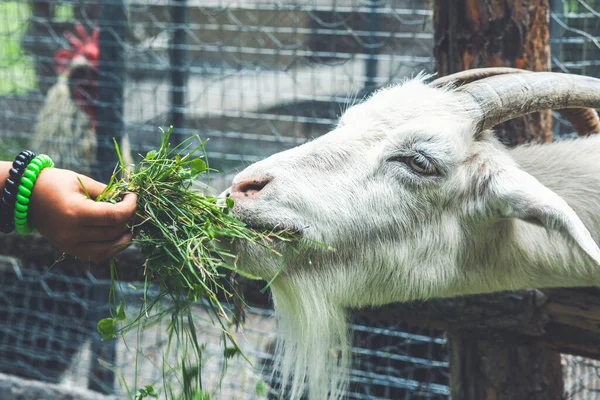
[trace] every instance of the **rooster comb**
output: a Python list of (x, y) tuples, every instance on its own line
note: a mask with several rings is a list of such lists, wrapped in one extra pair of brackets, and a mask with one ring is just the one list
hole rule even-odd
[(83, 56), (94, 68), (97, 66), (99, 56), (98, 35), (98, 31), (95, 27), (89, 36), (85, 28), (78, 22), (74, 27), (76, 34), (66, 31), (64, 35), (70, 45), (70, 48), (64, 48), (57, 51), (54, 57), (56, 72), (60, 74), (66, 72), (74, 59), (79, 56)]

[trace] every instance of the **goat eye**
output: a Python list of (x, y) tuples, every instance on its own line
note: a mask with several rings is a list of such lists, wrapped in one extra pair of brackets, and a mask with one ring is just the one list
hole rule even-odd
[(437, 173), (437, 169), (435, 167), (427, 158), (419, 154), (408, 158), (407, 162), (410, 167), (416, 172), (420, 174), (427, 175), (433, 175)]

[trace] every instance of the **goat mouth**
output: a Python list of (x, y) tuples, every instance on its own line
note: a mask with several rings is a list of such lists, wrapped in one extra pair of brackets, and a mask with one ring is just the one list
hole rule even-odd
[(245, 222), (246, 227), (251, 229), (262, 234), (281, 235), (289, 235), (295, 237), (299, 237), (303, 236), (303, 229), (299, 227), (290, 225), (285, 225), (280, 223), (272, 225), (270, 224), (263, 224), (251, 223)]

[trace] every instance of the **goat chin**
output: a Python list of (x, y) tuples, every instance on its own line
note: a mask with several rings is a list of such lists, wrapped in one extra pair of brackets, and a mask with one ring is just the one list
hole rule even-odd
[(341, 281), (341, 277), (335, 277), (331, 269), (324, 271), (318, 267), (308, 271), (297, 268), (295, 256), (285, 252), (283, 259), (254, 244), (235, 241), (231, 250), (240, 257), (237, 261), (238, 267), (251, 274), (259, 276), (266, 280), (275, 277), (270, 286), (277, 320), (277, 342), (274, 359), (276, 360), (269, 382), (280, 382), (280, 386), (269, 389), (277, 398), (295, 400), (307, 395), (309, 399), (336, 400), (342, 398), (348, 383), (348, 373), (350, 362), (350, 344), (346, 309), (343, 299), (339, 298), (339, 291), (332, 291), (332, 282)]
[(310, 399), (325, 399), (336, 400), (342, 397), (348, 383), (348, 372), (350, 361), (350, 349), (346, 311), (326, 287), (326, 280), (317, 278), (318, 274), (304, 274), (300, 276), (288, 276), (276, 279), (271, 287), (278, 323), (278, 343), (276, 349), (277, 364), (273, 374), (280, 374), (281, 387), (273, 389), (280, 398), (295, 400), (307, 393)]

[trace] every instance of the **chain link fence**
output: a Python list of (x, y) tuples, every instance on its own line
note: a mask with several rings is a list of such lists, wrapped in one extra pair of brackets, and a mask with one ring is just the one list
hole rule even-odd
[[(224, 188), (236, 171), (271, 154), (295, 146), (329, 131), (343, 110), (377, 88), (434, 68), (431, 2), (413, 0), (313, 0), (309, 2), (240, 0), (25, 1), (0, 2), (0, 159), (9, 159), (28, 146), (51, 155), (60, 166), (104, 179), (114, 159), (111, 137), (118, 138), (133, 160), (159, 144), (159, 126), (174, 124), (176, 138), (195, 133), (206, 139), (210, 165), (220, 171), (212, 181), (216, 193)], [(136, 354), (140, 385), (159, 382), (161, 353), (165, 346), (164, 325), (107, 346), (99, 344), (94, 324), (104, 315), (109, 285), (100, 271), (76, 268), (69, 259), (50, 272), (43, 272), (57, 254), (26, 245), (15, 251), (14, 238), (1, 237), (1, 253), (19, 257), (5, 259), (0, 270), (0, 372), (46, 383), (46, 398), (88, 398), (90, 392), (75, 392), (87, 388), (123, 399), (132, 384)], [(375, 319), (353, 321), (354, 358), (350, 399), (449, 399), (448, 369), (442, 333), (412, 329), (396, 322)], [(593, 0), (552, 0), (551, 38), (553, 70), (600, 77), (600, 4)], [(272, 362), (274, 323), (269, 308), (256, 307), (249, 309), (247, 325), (238, 338), (254, 367), (241, 360), (231, 360), (217, 399), (268, 398), (268, 370)], [(600, 399), (600, 365), (592, 360), (564, 356), (563, 361), (567, 399)], [(223, 360), (216, 330), (202, 319), (203, 307), (197, 307), (198, 325), (207, 344), (206, 380), (216, 386)], [(95, 361), (99, 356), (115, 365), (116, 382), (113, 388)], [(553, 130), (557, 139), (570, 135), (570, 127), (556, 118)], [(134, 289), (126, 289), (130, 307), (138, 306)], [(26, 385), (19, 380), (10, 390)], [(97, 38), (93, 31), (97, 27), (102, 28)]]

